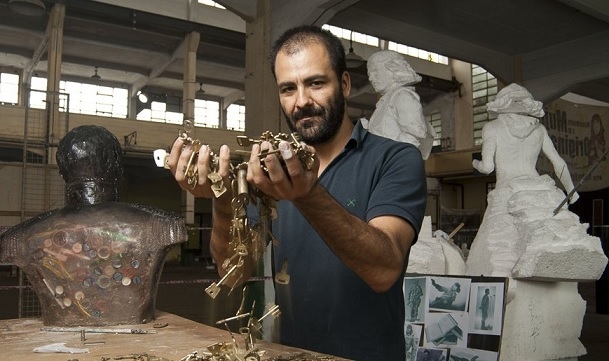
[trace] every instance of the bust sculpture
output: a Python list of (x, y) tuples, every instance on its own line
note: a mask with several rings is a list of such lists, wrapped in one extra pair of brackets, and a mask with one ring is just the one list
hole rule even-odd
[(186, 241), (187, 235), (183, 219), (171, 213), (150, 207), (119, 202), (119, 186), (123, 171), (121, 147), (115, 136), (103, 127), (88, 125), (74, 128), (60, 141), (56, 157), (59, 170), (65, 182), (65, 207), (41, 214), (9, 229), (0, 237), (0, 261), (15, 264), (24, 272), (39, 297), (44, 325), (58, 326), (92, 326), (145, 323), (154, 319), (156, 293), (166, 254), (173, 245)]
[(361, 124), (372, 133), (402, 142), (410, 143), (418, 147), (421, 152), (423, 159), (427, 159), (431, 151), (435, 134), (432, 126), (425, 119), (419, 97), (413, 85), (421, 81), (421, 77), (415, 72), (401, 54), (389, 50), (377, 51), (369, 57), (367, 64), (369, 80), (376, 92), (381, 96), (369, 121), (363, 119)]

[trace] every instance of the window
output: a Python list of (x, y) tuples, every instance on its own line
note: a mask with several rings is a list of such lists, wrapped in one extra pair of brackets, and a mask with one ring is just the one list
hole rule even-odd
[(223, 6), (213, 1), (209, 0), (198, 0), (198, 3), (201, 4), (205, 5), (222, 9), (226, 9)]
[(195, 126), (205, 127), (212, 128), (219, 128), (220, 124), (220, 103), (216, 101), (197, 99), (195, 99), (194, 110), (195, 122)]
[(441, 114), (439, 111), (435, 111), (429, 115), (425, 116), (425, 120), (430, 123), (434, 130), (436, 134), (434, 138), (433, 145), (434, 146), (442, 146), (443, 150), (446, 147), (442, 144), (441, 121)]
[[(438, 54), (415, 48), (389, 41), (388, 44), (388, 50), (392, 50), (403, 54), (422, 59), (432, 62), (447, 65), (448, 63), (448, 58)], [(322, 28), (328, 30), (337, 37), (359, 43), (375, 47), (380, 47), (380, 42), (379, 38), (361, 33), (356, 32), (338, 27), (324, 24)]]
[(447, 57), (420, 49), (389, 41), (388, 44), (388, 50), (392, 50), (409, 56), (418, 58), (432, 62), (441, 64), (448, 65), (448, 59)]
[(236, 104), (232, 104), (227, 108), (226, 125), (227, 129), (231, 130), (235, 130), (244, 131), (245, 129), (245, 106)]
[[(91, 84), (68, 81), (60, 81), (60, 92), (69, 94), (69, 104), (68, 111), (71, 113), (86, 114), (100, 116), (123, 118), (127, 118), (128, 112), (128, 90), (124, 88), (113, 87)], [(42, 109), (46, 108), (46, 100), (47, 78), (32, 77), (31, 84), (32, 91), (30, 95), (30, 107)], [(61, 107), (65, 110), (65, 104)]]
[(375, 47), (379, 47), (379, 39), (376, 37), (368, 35), (362, 33), (354, 32), (350, 30), (337, 27), (329, 25), (323, 25), (322, 28), (329, 31), (336, 36), (343, 39), (350, 40), (354, 42), (360, 43)]
[(474, 145), (478, 145), (482, 144), (482, 127), (489, 121), (495, 119), (489, 116), (486, 108), (486, 104), (491, 101), (494, 100), (497, 93), (497, 79), (483, 68), (472, 63), (472, 95), (473, 117), (474, 139)]
[(7, 73), (0, 73), (0, 103), (5, 104), (9, 104), (14, 105), (18, 104), (19, 90), (19, 75), (15, 74)]
[(162, 123), (175, 124), (183, 124), (183, 114), (179, 110), (177, 111), (171, 110), (172, 106), (165, 101), (153, 100), (149, 102), (151, 107), (142, 109), (136, 116), (137, 120), (149, 121)]

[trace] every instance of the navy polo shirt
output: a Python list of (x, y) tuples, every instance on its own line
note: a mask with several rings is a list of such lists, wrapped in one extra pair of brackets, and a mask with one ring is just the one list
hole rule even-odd
[[(290, 201), (278, 201), (278, 217), (273, 223), (272, 230), (279, 243), (274, 249), (274, 270), (279, 270), (287, 258), (290, 281), (287, 285), (275, 284), (277, 301), (281, 311), (280, 322), (281, 343), (288, 345), (356, 360), (385, 361), (405, 359), (404, 325), (405, 315), (401, 278), (397, 280), (390, 290), (384, 293), (376, 293), (358, 276), (344, 265)], [(392, 215), (401, 217), (409, 222), (418, 234), (424, 216), (426, 201), (426, 184), (423, 161), (419, 150), (414, 145), (393, 141), (370, 133), (358, 122), (348, 143), (340, 155), (329, 164), (320, 177), (319, 182), (342, 206), (357, 217), (367, 221), (380, 215)], [(333, 226), (330, 218), (328, 226)]]

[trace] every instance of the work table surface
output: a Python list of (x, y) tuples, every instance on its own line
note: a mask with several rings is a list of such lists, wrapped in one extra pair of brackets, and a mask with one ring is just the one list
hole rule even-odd
[[(143, 324), (100, 327), (105, 330), (110, 329), (133, 329), (150, 331), (155, 333), (129, 334), (103, 333), (85, 333), (85, 342), (81, 340), (82, 336), (81, 332), (42, 331), (44, 326), (41, 319), (20, 319), (0, 320), (0, 359), (9, 361), (32, 360), (65, 361), (69, 360), (90, 361), (113, 360), (117, 357), (132, 354), (145, 354), (164, 360), (178, 361), (196, 350), (200, 358), (208, 352), (208, 346), (218, 343), (232, 344), (231, 334), (227, 330), (209, 326), (165, 312), (157, 312), (157, 318), (153, 323)], [(321, 355), (307, 351), (256, 339), (255, 346), (266, 353), (260, 359), (265, 360), (276, 356), (289, 357), (305, 352), (311, 355)], [(89, 353), (34, 353), (33, 349), (57, 343), (64, 343), (67, 348), (88, 349)], [(236, 329), (231, 331), (240, 349), (245, 349), (243, 338)], [(329, 357), (323, 359), (340, 361), (345, 359)], [(160, 328), (154, 328), (154, 324), (167, 326)], [(95, 329), (95, 327), (83, 327), (87, 329)]]

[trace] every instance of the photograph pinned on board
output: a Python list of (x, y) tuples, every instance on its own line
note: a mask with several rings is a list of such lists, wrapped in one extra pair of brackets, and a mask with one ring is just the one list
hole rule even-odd
[(502, 314), (504, 299), (504, 284), (500, 283), (476, 283), (471, 285), (470, 296), (470, 310), (469, 314), (470, 318), (470, 333), (485, 334), (500, 335), (502, 330)]
[(415, 361), (422, 334), (423, 326), (416, 324), (407, 322), (405, 325), (405, 330), (406, 352), (406, 361)]
[(467, 347), (468, 333), (468, 325), (469, 321), (467, 313), (463, 312), (443, 313), (437, 312), (426, 314), (427, 322), (425, 326), (425, 334), (424, 345), (427, 347), (450, 347), (454, 346)]
[(467, 278), (445, 277), (428, 277), (427, 290), (427, 302), (429, 310), (450, 311), (460, 311), (464, 312), (467, 310), (470, 292), (469, 292), (471, 281), (472, 280)]
[(448, 354), (448, 349), (442, 349), (423, 347), (419, 347), (417, 354), (416, 361), (443, 361), (447, 360)]
[(482, 350), (467, 348), (455, 347), (451, 348), (449, 361), (498, 361), (498, 354), (497, 352)]
[(403, 290), (405, 300), (406, 322), (424, 322), (425, 311), (426, 277), (405, 277), (404, 279)]

